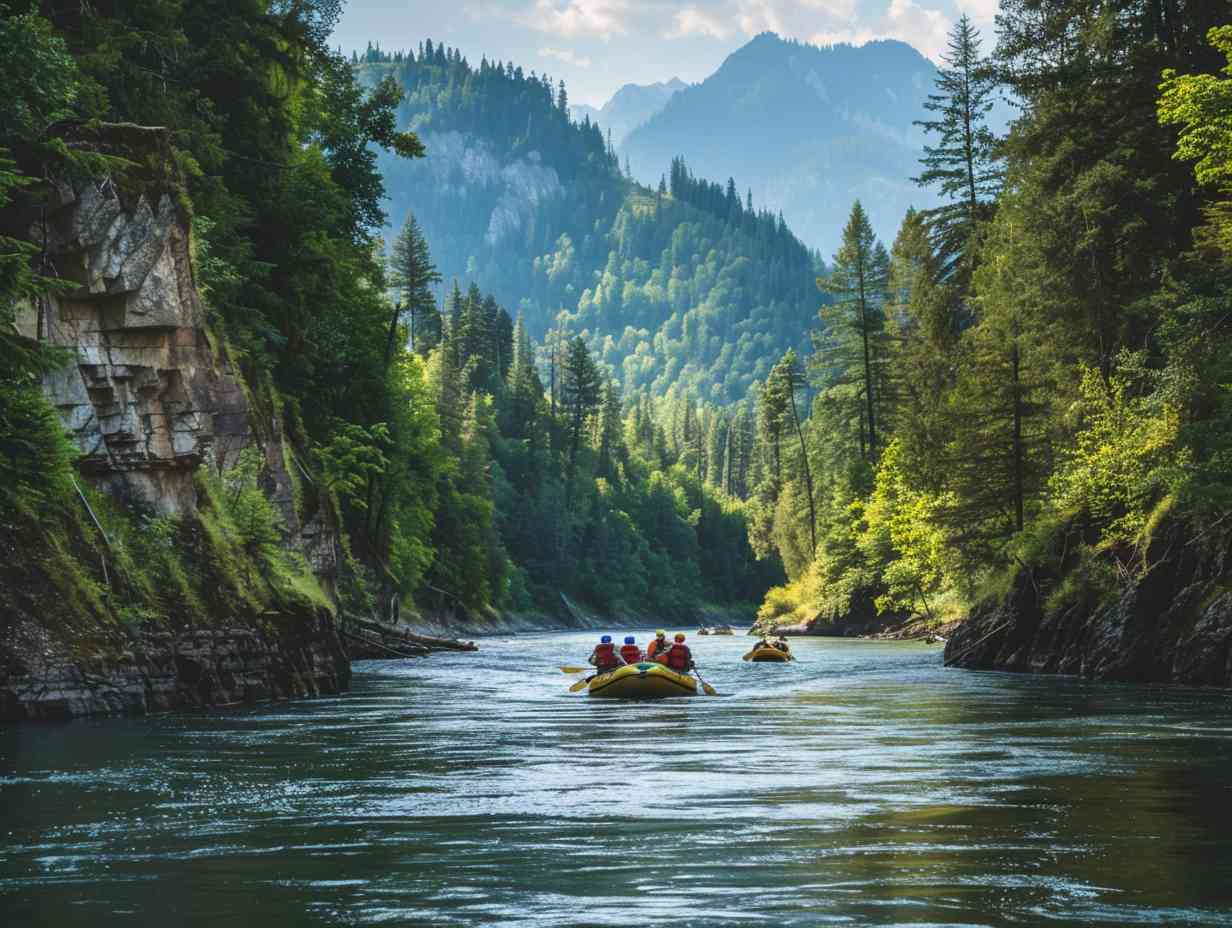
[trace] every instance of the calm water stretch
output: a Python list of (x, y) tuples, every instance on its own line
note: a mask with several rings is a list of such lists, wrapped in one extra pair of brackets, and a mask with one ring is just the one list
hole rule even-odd
[(483, 640), (481, 653), (357, 665), (351, 696), (143, 720), (9, 726), (0, 731), (0, 925), (33, 925), (576, 925), (1232, 925), (1232, 699), (1225, 693), (1141, 688), (943, 669), (938, 648), (917, 644), (798, 640), (796, 665), (742, 664), (748, 638), (691, 638), (702, 674), (726, 696), (634, 704), (570, 696), (559, 664), (584, 662), (594, 635), (545, 634)]

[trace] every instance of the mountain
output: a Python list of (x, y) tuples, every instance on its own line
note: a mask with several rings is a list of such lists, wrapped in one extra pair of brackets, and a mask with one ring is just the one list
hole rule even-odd
[(425, 43), (425, 55), (369, 60), (358, 66), (366, 84), (392, 75), (407, 92), (399, 113), (400, 126), (414, 130), (427, 146), (427, 158), (411, 162), (383, 155), (380, 163), (389, 195), (390, 237), (413, 212), (422, 228), (447, 289), (453, 279), (475, 284), (524, 320), (531, 336), (540, 340), (552, 329), (581, 334), (628, 393), (643, 389), (662, 395), (672, 388), (718, 403), (740, 402), (788, 347), (805, 348), (821, 299), (814, 283), (822, 263), (773, 212), (749, 210), (735, 188), (702, 181), (681, 163), (669, 191), (644, 187), (624, 178), (598, 124), (573, 121), (545, 80), (514, 66), (482, 62), (477, 69), (455, 52)]
[(911, 122), (924, 116), (923, 102), (933, 86), (937, 68), (910, 45), (896, 41), (874, 41), (859, 47), (843, 44), (818, 48), (765, 32), (731, 55), (713, 76), (674, 95), (658, 113), (624, 140), (620, 153), (628, 158), (635, 178), (655, 184), (676, 155), (683, 155), (698, 175), (725, 179), (733, 176), (752, 191), (756, 205), (782, 212), (797, 235), (829, 256), (835, 249), (852, 201), (860, 198), (882, 240), (891, 240), (908, 206), (933, 206), (932, 197), (911, 183), (924, 142), (923, 132)]
[(571, 108), (574, 119), (580, 122), (585, 118), (598, 123), (605, 132), (610, 130), (613, 144), (618, 145), (634, 130), (645, 123), (662, 110), (676, 93), (690, 86), (677, 78), (647, 85), (626, 84), (599, 110), (583, 104)]

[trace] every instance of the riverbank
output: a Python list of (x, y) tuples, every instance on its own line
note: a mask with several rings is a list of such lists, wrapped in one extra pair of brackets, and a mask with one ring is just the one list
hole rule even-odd
[(350, 687), (351, 664), (328, 612), (312, 614), (266, 614), (258, 627), (235, 625), (174, 631), (152, 627), (125, 634), (125, 640), (99, 641), (75, 650), (64, 648), (42, 628), (29, 622), (9, 628), (10, 636), (0, 651), (0, 721), (55, 720), (84, 717), (145, 715), (173, 710), (337, 694)]

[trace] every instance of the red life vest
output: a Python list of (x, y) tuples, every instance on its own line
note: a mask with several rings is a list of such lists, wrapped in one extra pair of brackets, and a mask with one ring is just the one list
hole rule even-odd
[(641, 662), (642, 658), (642, 652), (635, 644), (625, 644), (620, 649), (620, 657), (628, 664), (635, 664)]
[(692, 662), (690, 649), (685, 645), (681, 643), (674, 643), (668, 651), (666, 657), (666, 664), (668, 668), (679, 673), (683, 673), (688, 670)]
[(616, 666), (620, 663), (616, 655), (615, 646), (611, 643), (600, 643), (595, 648), (593, 653), (594, 663), (596, 667), (600, 668)]

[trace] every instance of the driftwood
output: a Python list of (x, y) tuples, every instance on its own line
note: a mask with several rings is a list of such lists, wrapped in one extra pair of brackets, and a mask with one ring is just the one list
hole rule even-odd
[(353, 640), (399, 656), (424, 656), (435, 651), (477, 651), (478, 647), (474, 642), (419, 634), (403, 627), (384, 624), (350, 615), (344, 615), (343, 634)]

